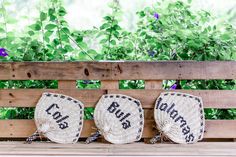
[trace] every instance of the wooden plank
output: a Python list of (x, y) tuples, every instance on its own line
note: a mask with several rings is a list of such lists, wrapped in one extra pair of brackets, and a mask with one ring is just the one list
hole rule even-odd
[[(236, 100), (235, 102), (236, 95), (236, 91), (232, 90), (175, 90), (175, 91), (192, 94), (198, 96), (202, 97), (204, 105), (204, 108), (236, 108)], [(143, 108), (154, 108), (154, 105), (156, 100), (160, 94), (160, 93), (166, 91), (164, 90), (109, 90), (108, 93), (113, 94), (111, 93), (116, 93), (125, 94), (133, 97), (140, 100), (142, 104)]]
[(236, 61), (207, 61), (203, 62), (191, 61), (166, 61), (162, 62), (8, 62), (4, 62), (0, 63), (0, 68), (5, 70), (0, 70), (0, 80), (67, 80), (79, 80), (77, 79), (86, 80), (141, 80), (139, 79), (148, 80), (158, 80), (189, 79), (236, 79)]
[(162, 89), (162, 82), (163, 84), (162, 80), (145, 80), (145, 89)]
[[(150, 90), (150, 89), (153, 90), (158, 89), (162, 89), (162, 80), (145, 80), (145, 89)], [(153, 109), (145, 109), (144, 112), (145, 120), (149, 119), (153, 120), (154, 118), (154, 113)], [(151, 138), (144, 138), (144, 142), (147, 143), (149, 142)]]
[(48, 92), (59, 93), (67, 95), (79, 100), (84, 103), (85, 107), (94, 107), (97, 102), (102, 95), (106, 93), (106, 91), (104, 90), (98, 90), (94, 89), (92, 90), (66, 89), (3, 89), (5, 90), (0, 90), (0, 106), (5, 107), (34, 107), (37, 103), (43, 92)]
[[(0, 136), (2, 138), (23, 138), (27, 137), (33, 133), (36, 130), (35, 125), (33, 120), (0, 120), (0, 131), (1, 129)], [(206, 132), (204, 136), (204, 138), (235, 138), (236, 136), (236, 120), (207, 120), (206, 123)], [(155, 124), (153, 120), (146, 120), (143, 134), (143, 138), (149, 138), (154, 136), (157, 132), (154, 128), (153, 130), (154, 123)], [(92, 132), (94, 132), (95, 131), (91, 128), (94, 127), (94, 121), (92, 120), (85, 120), (81, 137), (86, 137), (90, 136)]]
[(22, 142), (0, 142), (0, 155), (18, 155), (16, 156), (23, 155), (27, 156), (38, 155), (43, 156), (47, 155), (54, 156), (111, 156), (173, 156), (202, 156), (206, 157), (211, 156), (236, 156), (236, 143), (230, 142), (201, 142), (194, 144), (185, 145), (175, 144), (155, 144), (153, 145), (141, 143), (136, 142), (136, 143), (120, 145), (108, 144), (97, 143), (85, 144), (81, 143), (71, 144), (61, 144), (41, 142), (34, 142), (31, 144), (22, 144)]
[(59, 80), (58, 83), (58, 89), (76, 89), (76, 80)]
[[(106, 90), (96, 89), (91, 90), (65, 89), (5, 89), (0, 91), (0, 106), (5, 107), (35, 107), (38, 100), (43, 92), (51, 92), (60, 93), (71, 96), (83, 102), (86, 107), (95, 107), (95, 105), (102, 95), (107, 93)], [(205, 108), (236, 108), (236, 100), (235, 102), (236, 95), (236, 91), (232, 90), (177, 90), (175, 91), (183, 92), (191, 94), (202, 97)], [(110, 93), (125, 94), (133, 97), (140, 100), (142, 103), (143, 108), (154, 108), (154, 104), (157, 98), (163, 90), (113, 90), (111, 89), (107, 92)]]
[(107, 81), (103, 80), (105, 81), (101, 81), (101, 89), (109, 90), (112, 89), (119, 89), (119, 81), (115, 80), (117, 81), (111, 81), (113, 80), (108, 81), (110, 80)]
[[(35, 120), (0, 120), (0, 131), (1, 129), (0, 136), (2, 138), (8, 138), (6, 137), (13, 138), (25, 138), (31, 135), (35, 132), (36, 128), (34, 121)], [(91, 120), (86, 120), (82, 130), (81, 137), (88, 137), (94, 130), (91, 128), (94, 127), (95, 127), (94, 122)]]

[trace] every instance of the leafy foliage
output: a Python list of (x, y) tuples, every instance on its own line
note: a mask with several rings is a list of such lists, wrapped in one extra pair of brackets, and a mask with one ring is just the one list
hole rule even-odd
[[(112, 12), (103, 18), (103, 24), (98, 28), (94, 28), (90, 30), (74, 30), (70, 28), (65, 18), (67, 12), (61, 0), (51, 0), (47, 1), (47, 8), (39, 11), (38, 17), (33, 24), (26, 27), (23, 33), (17, 33), (9, 28), (17, 27), (18, 20), (14, 19), (7, 11), (7, 7), (12, 4), (3, 0), (0, 7), (0, 48), (5, 48), (10, 56), (0, 57), (0, 61), (64, 61), (87, 60), (143, 60), (147, 61), (168, 60), (195, 60), (199, 61), (212, 60), (236, 60), (236, 29), (226, 21), (219, 23), (216, 22), (216, 18), (206, 11), (192, 11), (190, 7), (190, 3), (185, 3), (180, 0), (174, 2), (166, 1), (157, 2), (153, 7), (147, 7), (137, 12), (138, 21), (136, 30), (132, 31), (128, 31), (122, 28), (120, 24), (122, 11), (118, 0), (114, 0), (109, 6)], [(168, 89), (175, 83), (177, 84), (177, 89), (216, 89), (223, 90), (227, 89), (232, 90), (236, 89), (236, 80), (183, 80), (179, 81), (173, 80), (164, 80), (163, 88)], [(57, 88), (57, 81), (34, 81), (31, 80), (27, 81), (0, 81), (0, 88)], [(0, 114), (0, 118), (32, 118), (33, 114), (33, 109), (21, 108), (2, 108)], [(236, 109), (225, 110), (215, 109), (208, 109), (204, 111), (208, 119), (236, 119)], [(144, 89), (144, 80), (122, 80), (120, 83), (120, 89)], [(88, 89), (100, 88), (100, 81), (94, 80), (77, 80), (77, 88)], [(85, 114), (86, 118), (92, 119), (93, 108), (87, 108)]]

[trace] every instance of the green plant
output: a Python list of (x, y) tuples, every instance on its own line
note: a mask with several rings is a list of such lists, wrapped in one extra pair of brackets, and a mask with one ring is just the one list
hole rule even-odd
[[(199, 61), (212, 60), (236, 60), (236, 30), (228, 21), (217, 23), (216, 18), (206, 11), (195, 11), (191, 10), (190, 5), (191, 0), (187, 3), (180, 0), (174, 2), (163, 0), (152, 7), (147, 7), (137, 12), (138, 19), (137, 29), (129, 32), (120, 26), (122, 11), (118, 0), (114, 0), (109, 6), (112, 12), (103, 18), (103, 23), (99, 28), (95, 28), (88, 30), (74, 30), (69, 27), (68, 22), (64, 19), (67, 12), (63, 5), (63, 0), (55, 0), (45, 1), (47, 7), (39, 9), (39, 14), (34, 23), (26, 27), (22, 33), (18, 34), (8, 28), (16, 26), (18, 20), (14, 19), (7, 11), (7, 7), (11, 5), (8, 1), (2, 0), (0, 7), (0, 48), (6, 49), (9, 56), (0, 56), (0, 61), (65, 61), (88, 60), (142, 60), (147, 61), (170, 60), (195, 60)], [(236, 90), (236, 80), (183, 80), (179, 81), (175, 80), (164, 80), (163, 89), (169, 89), (174, 83), (178, 89), (203, 89)], [(57, 88), (57, 81), (53, 80), (49, 81), (30, 81), (0, 81), (0, 88)], [(32, 118), (33, 109), (27, 109), (3, 108), (0, 112), (2, 118)], [(214, 109), (207, 109), (205, 112), (208, 119), (236, 119), (235, 109), (226, 110)], [(122, 80), (119, 85), (121, 89), (144, 89), (144, 80)], [(94, 80), (77, 80), (77, 87), (83, 89), (100, 88), (100, 81)], [(93, 108), (90, 108), (85, 111), (86, 118), (92, 118)], [(95, 49), (91, 48), (92, 43), (98, 43)]]

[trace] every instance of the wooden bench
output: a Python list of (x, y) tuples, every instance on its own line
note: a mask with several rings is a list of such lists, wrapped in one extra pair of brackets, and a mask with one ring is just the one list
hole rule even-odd
[[(162, 88), (162, 80), (189, 80), (230, 79), (236, 79), (236, 61), (215, 62), (204, 62), (184, 61), (182, 62), (22, 62), (0, 63), (0, 80), (58, 80), (58, 89), (0, 89), (0, 107), (34, 107), (43, 92), (48, 91), (69, 95), (82, 101), (86, 107), (94, 107), (96, 103), (103, 94), (108, 93), (119, 93), (129, 95), (140, 100), (145, 111), (145, 125), (143, 135), (143, 142), (158, 132), (153, 127), (154, 123), (153, 116), (153, 111), (154, 103), (159, 94), (164, 91)], [(58, 144), (47, 142), (35, 142), (31, 144), (23, 144), (23, 141), (18, 141), (24, 139), (30, 135), (36, 130), (35, 125), (33, 120), (22, 120), (0, 120), (0, 138), (2, 139), (0, 143), (0, 156), (9, 155), (59, 155), (63, 156), (76, 155), (131, 155), (135, 156), (140, 155), (181, 156), (236, 156), (236, 142), (234, 142), (236, 138), (236, 120), (206, 120), (206, 131), (204, 137), (204, 142), (200, 142), (196, 144), (185, 145), (165, 143), (160, 145), (160, 143), (152, 145), (141, 142), (123, 145), (115, 145), (104, 142), (98, 142), (87, 145), (82, 143), (74, 144)], [(182, 90), (180, 91), (203, 97), (204, 108), (219, 108), (223, 109), (232, 108), (236, 108), (236, 91), (232, 90)], [(123, 90), (119, 89), (119, 80), (145, 80), (145, 89), (139, 90)], [(76, 80), (101, 80), (101, 89), (76, 89)], [(92, 128), (94, 124), (93, 120), (85, 120), (81, 137), (82, 140), (90, 135), (94, 131)]]

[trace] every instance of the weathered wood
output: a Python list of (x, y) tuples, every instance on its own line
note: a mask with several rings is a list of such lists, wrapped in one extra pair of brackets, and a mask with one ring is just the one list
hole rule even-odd
[[(106, 90), (98, 89), (89, 90), (69, 89), (7, 89), (3, 90), (0, 90), (0, 106), (5, 107), (35, 107), (38, 100), (43, 92), (51, 92), (60, 93), (71, 96), (78, 99), (84, 103), (85, 107), (95, 107), (95, 105), (99, 99), (103, 94), (106, 94)], [(236, 102), (235, 100), (236, 96), (236, 91), (232, 90), (175, 90), (178, 91), (188, 93), (198, 96), (202, 97), (204, 104), (204, 108), (236, 108)], [(114, 93), (125, 94), (133, 97), (140, 100), (142, 104), (143, 108), (153, 108), (155, 102), (157, 98), (163, 90), (114, 90), (110, 89), (107, 93)]]
[(162, 82), (163, 84), (162, 80), (145, 80), (145, 89), (162, 89)]
[[(27, 137), (33, 133), (36, 130), (35, 125), (33, 120), (0, 120), (0, 131), (1, 129), (0, 136), (2, 138), (23, 138)], [(235, 138), (236, 136), (236, 120), (207, 120), (206, 123), (206, 133), (204, 134), (204, 138)], [(143, 138), (148, 138), (152, 137), (156, 134), (157, 130), (153, 129), (154, 124), (155, 124), (153, 120), (146, 120), (143, 134)], [(81, 137), (88, 137), (95, 131), (91, 128), (96, 126), (94, 126), (94, 121), (92, 120), (85, 120), (85, 121), (82, 132)]]
[[(36, 128), (34, 121), (35, 120), (0, 120), (0, 131), (1, 129), (0, 136), (2, 138), (8, 138), (6, 137), (13, 138), (23, 138), (27, 137), (31, 135), (35, 132)], [(95, 131), (91, 128), (93, 127), (94, 128), (95, 126), (93, 121), (91, 120), (86, 120), (82, 130), (81, 137), (87, 137), (92, 133)]]
[(119, 81), (115, 80), (117, 81), (107, 81), (103, 80), (105, 81), (101, 81), (101, 89), (106, 89), (104, 90), (108, 89), (106, 90), (115, 89), (119, 89)]
[(18, 155), (26, 156), (37, 155), (44, 156), (48, 155), (53, 156), (110, 156), (169, 156), (175, 156), (175, 157), (179, 156), (183, 157), (188, 156), (202, 156), (206, 157), (219, 156), (236, 156), (236, 143), (224, 142), (202, 142), (194, 144), (185, 145), (171, 144), (159, 144), (149, 145), (142, 143), (137, 143), (121, 145), (108, 144), (96, 143), (92, 143), (88, 145), (82, 143), (61, 145), (60, 144), (41, 142), (34, 142), (31, 144), (22, 144), (22, 142), (0, 142), (0, 155), (15, 155), (20, 156)]
[[(236, 91), (230, 90), (175, 90), (175, 91), (187, 93), (202, 97), (203, 102), (204, 104), (204, 108), (235, 108), (236, 106), (236, 100), (235, 102), (236, 95)], [(108, 90), (108, 93), (116, 93), (125, 94), (131, 96), (140, 100), (142, 104), (143, 108), (154, 108), (154, 105), (156, 100), (162, 91), (163, 92), (165, 91), (163, 90)]]
[(165, 61), (163, 62), (16, 62), (0, 63), (0, 68), (2, 69), (0, 72), (0, 80), (67, 80), (79, 80), (77, 79), (86, 80), (139, 80), (141, 79), (146, 80), (187, 79), (236, 79), (236, 61), (211, 61), (206, 62), (186, 61)]
[(76, 89), (76, 80), (59, 80), (58, 83), (58, 89)]
[(106, 93), (106, 91), (104, 90), (98, 90), (94, 89), (92, 90), (66, 89), (7, 89), (5, 90), (0, 90), (0, 106), (5, 107), (34, 107), (37, 103), (43, 92), (48, 92), (59, 93), (67, 95), (75, 98), (83, 102), (86, 107), (94, 107), (97, 102), (102, 95)]
[[(148, 90), (162, 89), (162, 80), (145, 80), (145, 89)], [(154, 119), (154, 115), (153, 111), (154, 113), (153, 109), (146, 109), (148, 110), (144, 110), (144, 112), (145, 120), (149, 120), (149, 119), (153, 120)], [(144, 142), (147, 143), (150, 141), (151, 137), (147, 138), (144, 138)]]

